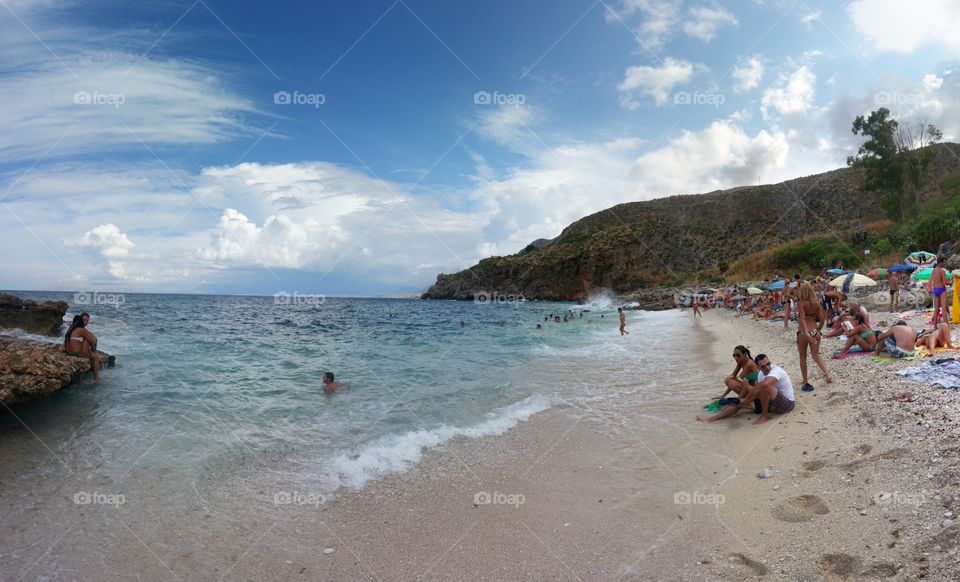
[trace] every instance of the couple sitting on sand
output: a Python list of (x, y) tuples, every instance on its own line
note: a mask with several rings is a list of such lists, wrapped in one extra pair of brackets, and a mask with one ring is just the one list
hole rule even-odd
[(934, 329), (917, 332), (903, 320), (896, 322), (889, 330), (877, 336), (876, 349), (877, 355), (884, 351), (896, 358), (914, 357), (916, 348), (927, 347), (927, 356), (932, 358), (937, 348), (955, 349), (952, 343), (951, 331), (947, 323), (938, 323)]
[[(735, 347), (733, 356), (737, 364), (733, 373), (723, 381), (727, 389), (718, 399), (723, 408), (716, 414), (710, 417), (697, 416), (697, 420), (708, 423), (730, 417), (743, 410), (752, 410), (761, 416), (752, 424), (763, 424), (769, 420), (769, 413), (782, 414), (792, 411), (795, 405), (795, 398), (792, 384), (786, 372), (778, 366), (774, 366), (764, 353), (752, 358), (749, 350), (743, 345)], [(725, 398), (731, 391), (736, 393), (739, 397)]]

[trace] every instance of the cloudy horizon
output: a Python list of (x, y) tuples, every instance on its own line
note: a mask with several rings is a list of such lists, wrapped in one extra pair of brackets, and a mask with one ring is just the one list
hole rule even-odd
[(842, 167), (860, 143), (849, 129), (854, 118), (884, 105), (900, 120), (937, 124), (948, 142), (960, 136), (956, 60), (960, 54), (960, 33), (950, 26), (960, 6), (941, 0), (906, 6), (892, 0), (855, 0), (839, 7), (830, 2), (643, 0), (436, 5), (410, 0), (387, 0), (359, 6), (233, 3), (199, 0), (138, 6), (112, 1), (0, 0), (0, 49), (6, 57), (0, 75), (0, 118), (7, 129), (0, 137), (0, 231), (7, 254), (0, 288), (203, 293), (270, 294), (280, 291), (342, 295), (374, 295), (422, 291), (442, 272), (453, 273), (492, 255), (513, 254), (537, 238), (551, 238), (579, 218), (621, 203), (783, 180)]

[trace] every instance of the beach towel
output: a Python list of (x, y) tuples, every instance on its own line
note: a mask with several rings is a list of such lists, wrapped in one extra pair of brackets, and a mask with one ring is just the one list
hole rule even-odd
[(950, 358), (946, 358), (903, 369), (896, 372), (899, 375), (911, 380), (919, 382), (925, 382), (945, 388), (960, 388), (960, 361)]
[(841, 356), (839, 349), (835, 350), (832, 356), (833, 359), (845, 359), (858, 356), (875, 355), (875, 352), (872, 350), (864, 350), (858, 347), (854, 347), (849, 350), (846, 355)]

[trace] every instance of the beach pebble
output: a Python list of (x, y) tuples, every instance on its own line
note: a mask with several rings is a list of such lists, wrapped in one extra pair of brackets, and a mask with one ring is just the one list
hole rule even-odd
[(942, 527), (946, 528), (950, 527), (953, 523), (953, 520), (949, 519), (945, 519), (942, 523)]
[(767, 479), (773, 477), (773, 472), (770, 468), (765, 468), (758, 472), (756, 476), (761, 479)]
[(866, 510), (860, 510), (859, 513), (861, 515), (866, 515), (868, 514)]
[(335, 550), (334, 548), (327, 548), (323, 550), (324, 555), (325, 554), (332, 554), (336, 551)]
[(776, 491), (780, 489), (780, 486), (779, 485), (775, 485), (772, 489)]
[(953, 512), (951, 511), (947, 511), (943, 513), (943, 517), (948, 518), (952, 518), (953, 516)]

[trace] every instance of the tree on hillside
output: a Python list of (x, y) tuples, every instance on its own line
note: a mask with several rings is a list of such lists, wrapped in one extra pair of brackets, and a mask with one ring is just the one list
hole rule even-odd
[(926, 147), (941, 142), (942, 132), (931, 124), (904, 125), (890, 117), (890, 110), (882, 107), (866, 116), (856, 116), (852, 126), (852, 133), (868, 138), (860, 147), (856, 155), (848, 157), (848, 166), (863, 168), (865, 172), (865, 189), (884, 192), (881, 204), (887, 217), (893, 220), (903, 220), (906, 216), (915, 214), (918, 189), (925, 183), (927, 166), (935, 159), (935, 152)]

